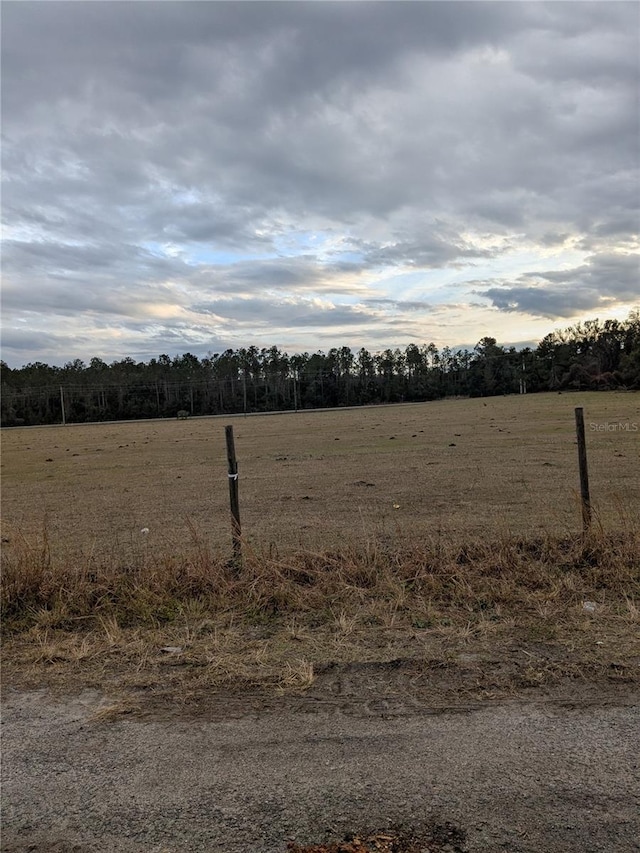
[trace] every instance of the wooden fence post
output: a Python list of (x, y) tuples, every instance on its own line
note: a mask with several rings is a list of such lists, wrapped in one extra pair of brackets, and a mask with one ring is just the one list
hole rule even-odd
[(590, 497), (585, 433), (584, 420), (584, 412), (582, 407), (575, 407), (575, 413), (576, 429), (578, 452), (578, 457), (580, 480), (583, 533), (587, 533), (590, 529), (591, 525), (591, 506)]
[(239, 564), (242, 560), (241, 527), (239, 504), (238, 471), (238, 466), (235, 451), (233, 427), (229, 424), (225, 429), (226, 444), (228, 465), (228, 477), (232, 530), (233, 558), (235, 562)]

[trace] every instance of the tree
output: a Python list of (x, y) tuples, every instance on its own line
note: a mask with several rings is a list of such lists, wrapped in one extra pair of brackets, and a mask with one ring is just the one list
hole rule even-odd
[(86, 364), (78, 358), (60, 367), (35, 362), (16, 369), (0, 364), (2, 389), (1, 414), (3, 425), (60, 423), (61, 419), (61, 386), (64, 394), (66, 418), (70, 421), (172, 416), (181, 408), (196, 414), (309, 407), (430, 399), (451, 395), (481, 395), (519, 393), (525, 380), (529, 393), (550, 388), (603, 389), (615, 387), (640, 388), (640, 310), (635, 309), (626, 320), (591, 320), (548, 333), (533, 350), (501, 347), (492, 336), (482, 338), (472, 352), (438, 348), (432, 343), (373, 353), (362, 346), (355, 356), (350, 346), (333, 347), (330, 351), (289, 355), (275, 346), (259, 350), (256, 346), (209, 354), (201, 359), (189, 352), (171, 357), (165, 353), (144, 363), (129, 357), (108, 363), (95, 356)]

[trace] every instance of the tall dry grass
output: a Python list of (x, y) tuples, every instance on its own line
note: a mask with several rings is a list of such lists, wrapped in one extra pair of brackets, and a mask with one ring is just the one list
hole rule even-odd
[(430, 625), (435, 613), (447, 610), (490, 617), (570, 606), (586, 598), (634, 609), (640, 599), (640, 533), (631, 529), (611, 535), (598, 530), (588, 536), (522, 538), (508, 537), (491, 541), (477, 540), (461, 546), (436, 538), (403, 545), (383, 536), (322, 552), (262, 552), (246, 547), (242, 565), (232, 563), (222, 554), (212, 553), (195, 538), (189, 551), (169, 557), (143, 549), (127, 562), (116, 558), (74, 566), (52, 561), (46, 530), (35, 540), (18, 539), (2, 551), (1, 610), (4, 632), (16, 633), (38, 626), (64, 630), (86, 629), (114, 618), (119, 626), (159, 626), (180, 618), (190, 607), (205, 615), (228, 616), (241, 623), (301, 617), (305, 623), (318, 625), (342, 619), (345, 625), (395, 614), (418, 624)]

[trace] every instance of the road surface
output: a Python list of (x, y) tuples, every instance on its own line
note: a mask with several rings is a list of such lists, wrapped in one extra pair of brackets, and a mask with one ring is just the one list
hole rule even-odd
[(176, 711), (131, 718), (112, 718), (104, 709), (109, 700), (94, 690), (72, 697), (6, 689), (3, 695), (2, 850), (8, 853), (178, 853), (285, 853), (287, 840), (295, 839), (299, 844), (343, 839), (345, 833), (382, 829), (393, 825), (452, 824), (465, 839), (462, 846), (441, 848), (490, 853), (621, 853), (640, 850), (640, 705), (632, 702), (566, 705), (538, 701), (501, 703), (439, 711), (414, 707), (392, 714), (370, 706), (366, 713), (350, 713), (338, 707), (263, 707), (234, 705), (234, 714), (225, 718), (223, 706), (215, 714), (183, 716)]

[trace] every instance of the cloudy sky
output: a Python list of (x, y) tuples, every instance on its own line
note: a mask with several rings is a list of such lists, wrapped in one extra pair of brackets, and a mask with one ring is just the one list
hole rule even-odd
[(73, 358), (137, 358), (275, 344), (292, 353), (346, 345), (377, 350), (414, 343), (472, 346), (487, 333), (510, 345), (535, 341), (551, 330), (594, 316), (624, 318), (639, 301), (639, 4), (635, 2), (209, 2), (6, 0), (2, 3), (3, 357), (12, 367), (38, 360), (60, 365)]

